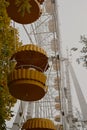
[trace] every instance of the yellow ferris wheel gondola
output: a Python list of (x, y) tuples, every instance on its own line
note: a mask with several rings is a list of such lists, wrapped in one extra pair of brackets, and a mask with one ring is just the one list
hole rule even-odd
[(23, 124), (22, 129), (23, 130), (56, 130), (54, 123), (50, 120), (49, 119), (41, 118), (31, 118), (33, 119), (29, 119)]
[(43, 96), (44, 98), (44, 96), (47, 91), (47, 86), (45, 85), (46, 81), (46, 77), (43, 73), (36, 70), (30, 69), (17, 69), (17, 70), (15, 69), (14, 71), (10, 73), (8, 77), (9, 77), (8, 82), (9, 91), (11, 94), (13, 96), (18, 99), (25, 101), (35, 101), (40, 100)]
[(19, 48), (17, 51), (18, 52), (15, 52), (11, 58), (11, 59), (15, 59), (17, 62), (15, 69), (16, 67), (16, 69), (21, 67), (26, 68), (34, 68), (39, 71), (42, 71), (43, 72), (47, 70), (49, 66), (48, 63), (48, 58), (46, 52), (41, 48), (36, 45), (32, 44), (27, 44), (29, 45), (24, 45), (20, 47)]
[(9, 2), (9, 4), (7, 8), (7, 12), (9, 17), (16, 22), (23, 24), (29, 24), (36, 21), (40, 16), (41, 14), (41, 10), (39, 2), (36, 0), (7, 0), (5, 1)]

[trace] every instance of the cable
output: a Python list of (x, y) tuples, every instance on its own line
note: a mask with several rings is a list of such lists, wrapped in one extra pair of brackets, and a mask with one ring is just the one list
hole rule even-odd
[(33, 42), (25, 26), (26, 25), (22, 25), (29, 39), (32, 44), (33, 44)]

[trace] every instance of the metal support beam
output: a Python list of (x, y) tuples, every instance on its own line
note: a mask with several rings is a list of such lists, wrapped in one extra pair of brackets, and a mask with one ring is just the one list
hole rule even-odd
[(83, 121), (87, 121), (87, 103), (86, 102), (83, 94), (79, 83), (76, 76), (73, 68), (71, 64), (70, 65), (70, 70), (73, 81), (75, 88), (78, 99), (80, 106), (83, 118)]

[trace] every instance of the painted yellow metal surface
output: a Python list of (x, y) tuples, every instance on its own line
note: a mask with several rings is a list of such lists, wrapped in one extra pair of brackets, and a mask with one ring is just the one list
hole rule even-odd
[(35, 101), (40, 100), (43, 96), (44, 98), (45, 93), (47, 92), (47, 88), (49, 88), (45, 85), (46, 83), (46, 75), (43, 73), (36, 70), (26, 69), (19, 69), (15, 70), (9, 74), (8, 84), (10, 93), (16, 98), (21, 100), (28, 101)]
[(53, 122), (49, 119), (41, 118), (31, 118), (33, 119), (28, 119), (23, 125), (22, 130), (31, 130), (29, 129), (33, 130), (31, 129), (38, 130), (36, 129), (47, 130), (55, 130), (56, 129)]
[(17, 63), (16, 65), (16, 69), (23, 67), (24, 68), (30, 68), (31, 67), (43, 72), (44, 71), (46, 71), (47, 70), (49, 66), (48, 64), (48, 60), (47, 53), (44, 51), (45, 50), (40, 47), (36, 45), (32, 44), (27, 44), (29, 45), (24, 45), (20, 47), (19, 48), (11, 58), (11, 59), (15, 59)]

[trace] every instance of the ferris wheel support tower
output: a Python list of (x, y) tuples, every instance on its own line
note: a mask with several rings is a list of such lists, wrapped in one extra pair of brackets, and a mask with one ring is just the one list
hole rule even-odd
[(81, 89), (79, 83), (77, 79), (73, 68), (71, 64), (70, 65), (70, 70), (73, 81), (75, 88), (78, 99), (80, 105), (81, 113), (82, 111), (83, 121), (86, 122), (87, 122), (87, 104)]

